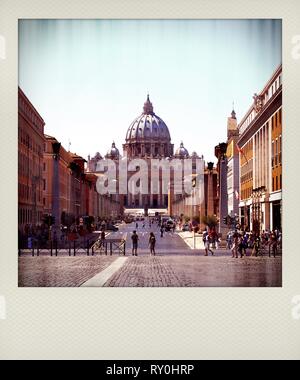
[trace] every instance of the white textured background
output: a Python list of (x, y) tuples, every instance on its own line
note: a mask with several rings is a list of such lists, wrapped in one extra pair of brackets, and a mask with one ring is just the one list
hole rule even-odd
[[(300, 61), (292, 58), (292, 37), (300, 34), (300, 2), (296, 0), (254, 0), (248, 1), (230, 0), (111, 0), (71, 0), (0, 0), (0, 35), (4, 35), (6, 42), (6, 60), (0, 60), (0, 179), (0, 295), (6, 298), (6, 320), (0, 319), (0, 359), (48, 359), (52, 358), (77, 359), (245, 359), (300, 359), (300, 321), (292, 318), (292, 297), (300, 293), (299, 200), (300, 181), (299, 168), (300, 116)], [(146, 289), (94, 288), (51, 288), (29, 289), (17, 288), (17, 67), (17, 18), (283, 18), (283, 58), (284, 166), (284, 196), (283, 213), (284, 235), (284, 263), (283, 288), (239, 288)]]

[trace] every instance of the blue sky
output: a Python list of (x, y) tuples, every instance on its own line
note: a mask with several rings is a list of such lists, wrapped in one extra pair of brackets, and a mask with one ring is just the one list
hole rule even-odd
[(183, 141), (187, 149), (204, 155), (206, 161), (215, 161), (214, 146), (226, 139), (226, 124), (234, 101), (238, 122), (251, 105), (253, 93), (260, 91), (281, 61), (281, 20), (19, 20), (19, 85), (37, 109), (46, 123), (45, 133), (55, 136), (67, 149), (70, 138), (72, 151), (85, 157), (98, 151), (104, 156), (114, 139), (121, 152), (128, 126), (141, 113), (148, 91), (156, 114), (162, 118), (168, 126), (175, 148)]

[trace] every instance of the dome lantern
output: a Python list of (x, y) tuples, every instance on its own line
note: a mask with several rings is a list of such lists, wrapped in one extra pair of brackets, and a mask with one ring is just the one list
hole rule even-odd
[(151, 102), (150, 103), (149, 94), (147, 94), (147, 99), (145, 103), (144, 104), (143, 109), (143, 113), (146, 115), (150, 115), (154, 114), (153, 110), (153, 106)]

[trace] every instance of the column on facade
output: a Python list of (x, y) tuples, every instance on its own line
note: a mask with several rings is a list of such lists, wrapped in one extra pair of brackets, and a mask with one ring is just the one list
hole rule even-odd
[(208, 173), (208, 186), (207, 203), (207, 215), (213, 215), (214, 213), (214, 205), (213, 188), (213, 173), (214, 172), (210, 171)]
[[(256, 136), (255, 134), (252, 138), (252, 163), (253, 171), (252, 175), (253, 181), (253, 188), (257, 187), (256, 186), (256, 177), (257, 173), (256, 164), (257, 160), (256, 159)], [(241, 177), (241, 174), (240, 175)]]

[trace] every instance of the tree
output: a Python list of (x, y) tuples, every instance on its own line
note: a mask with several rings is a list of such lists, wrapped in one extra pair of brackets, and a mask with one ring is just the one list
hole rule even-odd
[(218, 222), (217, 219), (215, 215), (205, 215), (203, 216), (202, 216), (201, 220), (203, 224), (209, 227), (209, 229), (212, 229), (217, 226)]

